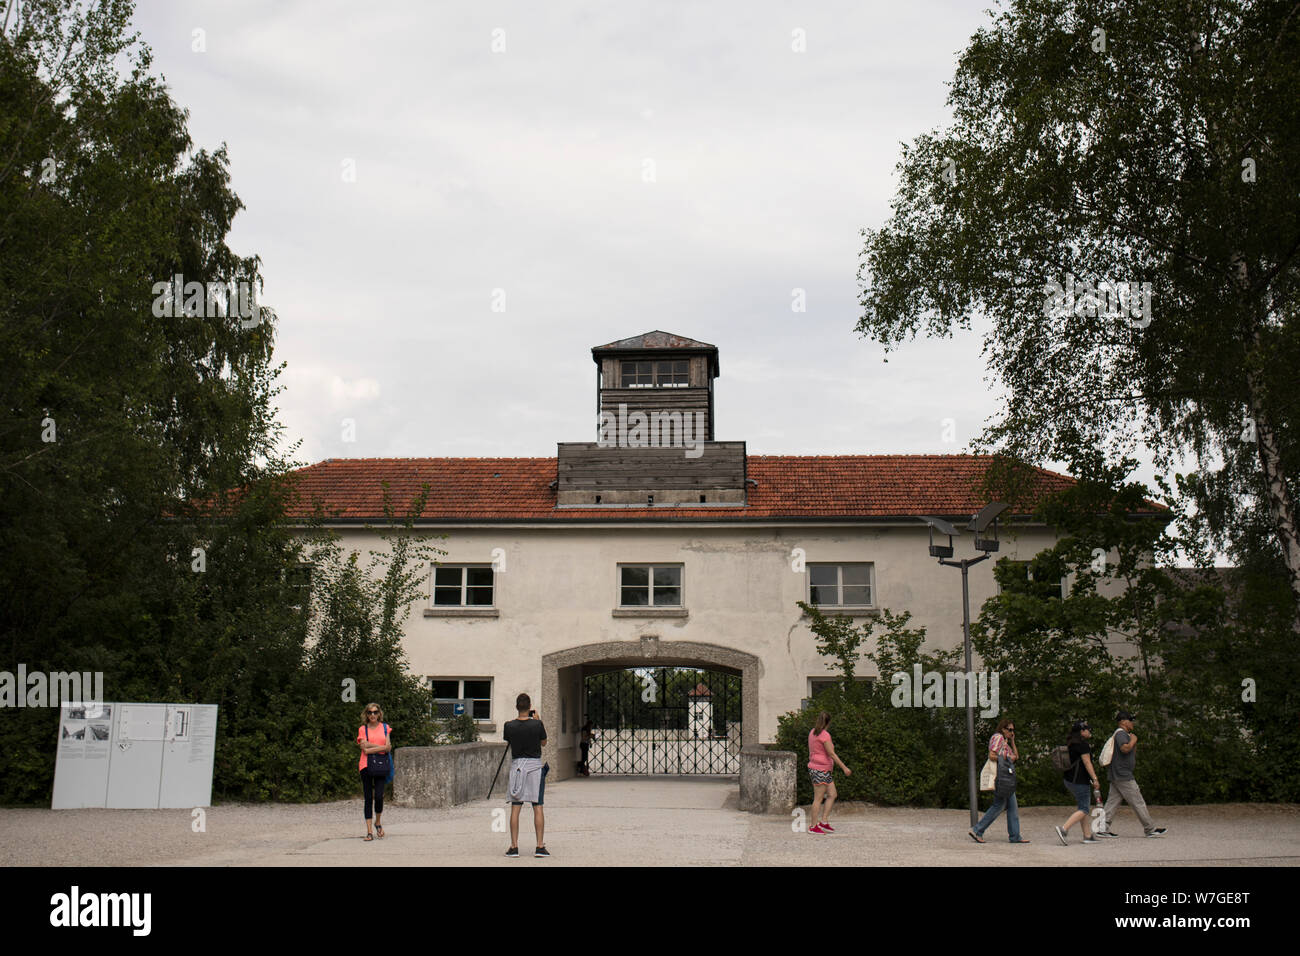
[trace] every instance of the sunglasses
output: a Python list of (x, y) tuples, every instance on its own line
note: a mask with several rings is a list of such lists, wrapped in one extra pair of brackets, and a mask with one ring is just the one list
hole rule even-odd
[(368, 715), (378, 715), (380, 712), (376, 710), (369, 710), (365, 712)]

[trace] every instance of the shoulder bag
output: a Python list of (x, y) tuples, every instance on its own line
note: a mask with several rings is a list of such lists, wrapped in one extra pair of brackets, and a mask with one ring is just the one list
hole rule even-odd
[[(391, 779), (393, 768), (389, 753), (369, 753), (367, 759), (366, 776), (382, 778), (386, 781)], [(368, 727), (362, 726), (367, 740), (369, 740)], [(387, 735), (388, 726), (385, 722), (384, 726)]]

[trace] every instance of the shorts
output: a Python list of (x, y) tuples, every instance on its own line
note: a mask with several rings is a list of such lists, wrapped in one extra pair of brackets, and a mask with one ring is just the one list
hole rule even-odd
[(827, 785), (832, 782), (832, 771), (822, 771), (810, 768), (808, 769), (814, 786)]
[(543, 765), (541, 760), (536, 758), (515, 758), (511, 763), (509, 790), (512, 805), (521, 805), (528, 802), (535, 806), (543, 806), (545, 779), (550, 765)]
[(1077, 783), (1073, 783), (1069, 781), (1065, 781), (1065, 786), (1072, 794), (1076, 800), (1078, 810), (1086, 814), (1090, 812), (1091, 790), (1091, 782)]

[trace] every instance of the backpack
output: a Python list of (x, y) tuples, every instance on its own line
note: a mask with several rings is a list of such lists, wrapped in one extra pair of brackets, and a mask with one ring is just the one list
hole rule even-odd
[(1104, 745), (1099, 758), (1099, 764), (1104, 767), (1108, 767), (1112, 761), (1114, 750), (1114, 746), (1115, 732), (1111, 736)]
[(1051, 756), (1051, 761), (1054, 768), (1058, 771), (1063, 773), (1069, 770), (1075, 763), (1071, 758), (1069, 752), (1069, 747), (1066, 745), (1059, 745), (1053, 749)]

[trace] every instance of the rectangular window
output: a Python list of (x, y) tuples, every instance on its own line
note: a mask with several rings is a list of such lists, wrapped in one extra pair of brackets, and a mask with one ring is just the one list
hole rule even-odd
[(656, 385), (660, 387), (685, 387), (689, 385), (689, 360), (665, 360), (656, 363)]
[(493, 607), (494, 573), (492, 565), (437, 565), (433, 573), (433, 605), (439, 606)]
[(622, 565), (620, 569), (620, 607), (682, 607), (682, 565)]
[(297, 609), (304, 609), (309, 608), (310, 602), (312, 571), (312, 564), (301, 564), (287, 569), (285, 579), (293, 595), (293, 602), (291, 606)]
[[(1042, 582), (1035, 582), (1028, 561), (1021, 561), (1008, 558), (1004, 558), (999, 564), (1005, 563), (1015, 574), (1018, 579), (1024, 582), (1024, 592), (1050, 599), (1064, 599), (1068, 597), (1070, 584), (1069, 576), (1063, 577), (1057, 582), (1046, 581)], [(1000, 582), (996, 584), (996, 592), (1001, 595), (1004, 591)]]
[(675, 387), (689, 387), (689, 359), (676, 360), (636, 361), (626, 360), (621, 363), (621, 388)]
[(476, 720), (491, 720), (492, 678), (442, 678), (432, 677), (428, 679), (434, 698), (434, 717), (444, 719), (456, 716), (457, 705), (465, 704), (466, 711)]
[(622, 376), (621, 387), (626, 388), (654, 387), (654, 363), (647, 361), (622, 361)]
[(873, 607), (874, 565), (870, 563), (852, 563), (848, 564), (808, 564), (810, 597), (809, 603), (818, 606), (847, 607)]
[[(820, 693), (841, 683), (840, 678), (809, 678), (809, 697), (815, 699)], [(875, 684), (875, 678), (867, 677), (855, 677), (855, 682), (866, 685), (866, 689), (870, 689)]]

